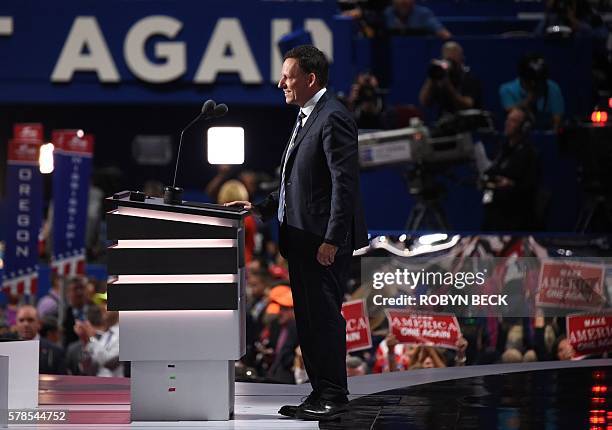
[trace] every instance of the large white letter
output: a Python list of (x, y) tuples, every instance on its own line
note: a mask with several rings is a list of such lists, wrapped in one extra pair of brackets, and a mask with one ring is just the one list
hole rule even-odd
[[(218, 20), (204, 55), (194, 78), (194, 82), (199, 83), (212, 83), (220, 72), (238, 73), (242, 82), (249, 84), (257, 84), (262, 82), (262, 78), (243, 31), (239, 20), (235, 18), (222, 18)], [(231, 55), (227, 56), (224, 54), (229, 47)]]
[(332, 63), (334, 58), (333, 51), (333, 36), (331, 31), (323, 19), (305, 19), (304, 28), (311, 33), (313, 44), (323, 52), (327, 57), (329, 62)]
[(186, 72), (186, 51), (184, 42), (159, 42), (155, 44), (155, 56), (166, 61), (161, 64), (150, 62), (146, 55), (145, 48), (147, 39), (153, 35), (160, 35), (170, 38), (175, 37), (182, 28), (182, 22), (172, 17), (164, 16), (150, 16), (139, 21), (130, 28), (124, 44), (124, 55), (127, 65), (135, 76), (147, 82), (158, 83), (168, 82), (177, 79)]
[(279, 40), (285, 35), (291, 32), (291, 19), (282, 18), (284, 19), (272, 19), (271, 24), (271, 58), (270, 79), (272, 83), (276, 83), (279, 81), (282, 68), (282, 54), (278, 46)]
[[(95, 17), (82, 16), (76, 18), (71, 29), (63, 48), (58, 61), (51, 76), (51, 82), (70, 82), (75, 71), (95, 71), (98, 77), (101, 82), (120, 82), (120, 77), (117, 70)], [(84, 48), (88, 49), (87, 53), (82, 52)]]
[[(273, 83), (277, 82), (280, 76), (282, 65), (282, 54), (278, 48), (278, 42), (282, 37), (291, 32), (292, 28), (290, 19), (273, 19), (271, 23), (271, 70), (270, 79)], [(333, 63), (333, 34), (323, 19), (306, 19), (304, 23), (304, 29), (311, 34), (313, 44), (319, 48), (327, 57), (329, 62)]]

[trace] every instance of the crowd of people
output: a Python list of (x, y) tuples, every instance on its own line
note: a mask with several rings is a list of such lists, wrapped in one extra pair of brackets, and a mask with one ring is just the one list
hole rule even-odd
[(0, 332), (0, 341), (35, 340), (40, 341), (39, 370), (40, 374), (63, 374), (97, 376), (127, 376), (130, 368), (119, 361), (119, 312), (106, 310), (106, 283), (80, 276), (69, 279), (53, 274), (50, 291), (33, 303), (26, 303), (13, 296), (3, 311)]
[[(54, 275), (52, 288), (34, 304), (9, 305), (3, 311), (3, 323), (0, 335), (1, 341), (40, 340), (39, 370), (41, 374), (60, 374), (102, 376), (129, 376), (129, 363), (119, 362), (119, 313), (106, 310), (105, 284), (82, 277), (65, 278)], [(371, 317), (373, 347), (350, 353), (346, 356), (347, 374), (353, 376), (378, 373), (482, 364), (581, 359), (565, 336), (565, 323), (562, 317), (506, 318), (459, 318), (461, 336), (452, 350), (423, 344), (402, 344), (389, 330), (385, 322)], [(278, 383), (302, 383), (308, 380), (298, 341), (289, 276), (284, 260), (279, 256), (272, 262), (259, 253), (251, 258), (247, 270), (246, 355), (236, 363), (236, 380)], [(354, 278), (346, 288), (346, 299), (357, 285)]]
[[(129, 376), (129, 365), (119, 361), (119, 313), (106, 310), (106, 282), (81, 277), (65, 278), (53, 275), (51, 289), (34, 303), (20, 304), (19, 298), (13, 296), (3, 312), (1, 340), (40, 340), (40, 373), (109, 376)], [(494, 363), (515, 363), (540, 360), (570, 360), (579, 358), (564, 334), (565, 326), (563, 318), (459, 318), (461, 336), (452, 350), (429, 345), (401, 344), (387, 326), (387, 321), (370, 315), (373, 346), (368, 349), (350, 353), (346, 356), (347, 375), (354, 376), (376, 373)], [(281, 383), (302, 383), (308, 380), (298, 341), (289, 273), (286, 260), (281, 256), (268, 227), (251, 216), (246, 221), (245, 249), (247, 268), (246, 353), (236, 364), (237, 380)], [(230, 174), (224, 167), (219, 173), (224, 179), (217, 178), (209, 188), (219, 202), (232, 201), (237, 198), (252, 198), (260, 185), (250, 172)], [(354, 274), (345, 288), (345, 298), (350, 301), (361, 284), (359, 277), (359, 257), (354, 257)]]

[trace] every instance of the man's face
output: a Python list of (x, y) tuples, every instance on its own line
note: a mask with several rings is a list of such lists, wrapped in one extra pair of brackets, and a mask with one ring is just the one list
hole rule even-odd
[(517, 109), (512, 109), (508, 114), (505, 124), (505, 136), (509, 138), (515, 137), (520, 133), (520, 129), (523, 123), (525, 115), (523, 112)]
[(17, 319), (17, 332), (20, 338), (24, 340), (31, 340), (35, 338), (39, 331), (39, 322), (36, 310), (32, 307), (28, 306), (25, 306), (18, 311), (16, 321)]
[(83, 307), (85, 303), (85, 285), (80, 281), (74, 281), (69, 285), (68, 298), (69, 302), (72, 307), (79, 308)]
[(449, 49), (445, 49), (443, 55), (444, 59), (451, 61), (459, 65), (461, 65), (464, 63), (464, 59), (463, 50), (460, 46), (456, 46), (454, 47)]
[(571, 360), (575, 354), (575, 352), (572, 346), (568, 340), (564, 339), (559, 342), (557, 350), (557, 353), (559, 360)]
[(289, 58), (284, 61), (282, 68), (281, 77), (278, 84), (278, 88), (282, 89), (284, 93), (286, 103), (297, 105), (301, 107), (316, 93), (315, 88), (315, 78), (313, 73), (307, 74), (300, 69), (297, 58)]

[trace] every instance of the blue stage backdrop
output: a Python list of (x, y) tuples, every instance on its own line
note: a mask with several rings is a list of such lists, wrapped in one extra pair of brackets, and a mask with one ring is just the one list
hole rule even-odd
[[(318, 1), (213, 0), (203, 1), (188, 0), (176, 1), (152, 0), (135, 1), (117, 0), (97, 1), (67, 0), (59, 3), (40, 0), (3, 0), (0, 4), (0, 56), (5, 59), (0, 70), (0, 103), (58, 102), (67, 103), (129, 102), (134, 103), (195, 102), (209, 97), (233, 103), (258, 104), (282, 104), (275, 86), (279, 76), (282, 59), (276, 43), (281, 37), (301, 27), (310, 32), (313, 42), (332, 59), (338, 59), (343, 70), (348, 70), (350, 52), (343, 48), (336, 52), (333, 27), (350, 25), (342, 20), (334, 20), (336, 2), (332, 0)], [(333, 73), (341, 73), (338, 66)], [(348, 45), (347, 38), (341, 43)]]

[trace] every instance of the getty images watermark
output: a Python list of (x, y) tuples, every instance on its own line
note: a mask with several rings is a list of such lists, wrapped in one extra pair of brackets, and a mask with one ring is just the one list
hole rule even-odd
[[(423, 269), (419, 271), (410, 270), (406, 268), (402, 269), (398, 268), (391, 272), (380, 271), (372, 273), (372, 289), (379, 290), (390, 285), (404, 287), (414, 291), (418, 287), (447, 287), (461, 290), (467, 287), (484, 286), (486, 279), (486, 269), (481, 272), (456, 272), (452, 273), (430, 272)], [(508, 306), (508, 294), (472, 294), (467, 295), (451, 294), (422, 294), (416, 295), (402, 294), (398, 297), (386, 297), (381, 294), (374, 294), (373, 303), (378, 306), (448, 306), (468, 305), (479, 306)]]
[(612, 261), (599, 259), (518, 257), (514, 258), (442, 257), (434, 259), (391, 257), (362, 257), (362, 288), (367, 291), (369, 306), (432, 312), (448, 312), (459, 317), (490, 316), (522, 317), (545, 316), (562, 316), (579, 311), (588, 312), (603, 311), (609, 309), (612, 279)]

